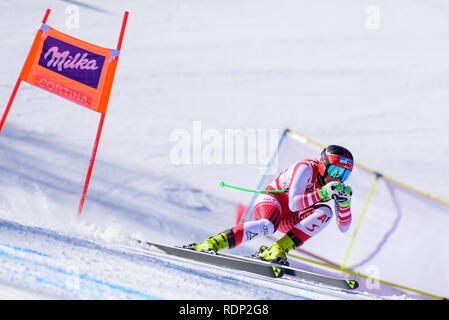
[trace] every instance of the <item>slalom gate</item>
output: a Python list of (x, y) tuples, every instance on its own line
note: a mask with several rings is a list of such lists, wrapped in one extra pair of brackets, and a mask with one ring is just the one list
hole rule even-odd
[(17, 92), (22, 81), (61, 97), (101, 114), (84, 186), (78, 208), (78, 216), (82, 212), (102, 130), (122, 43), (129, 12), (125, 11), (118, 42), (116, 49), (103, 48), (80, 40), (58, 31), (46, 24), (51, 10), (47, 9), (39, 29), (36, 34), (30, 50), (20, 74), (17, 80), (0, 122), (0, 133), (3, 127)]

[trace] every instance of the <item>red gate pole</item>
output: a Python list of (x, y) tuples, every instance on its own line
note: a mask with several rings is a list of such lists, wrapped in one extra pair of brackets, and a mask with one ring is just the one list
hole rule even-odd
[(84, 186), (78, 209), (78, 215), (81, 215), (83, 208), (85, 199), (93, 168), (100, 138), (103, 125), (105, 117), (105, 113), (102, 113), (101, 116), (94, 145), (90, 160), (88, 171), (86, 177)]
[[(98, 147), (99, 142), (102, 130), (105, 117), (105, 113), (101, 113), (101, 116), (93, 149), (90, 160), (88, 171), (86, 177), (84, 186), (78, 209), (78, 216), (81, 215), (83, 208), (87, 191), (89, 184), (93, 168)], [(117, 46), (117, 50), (121, 49), (122, 42), (126, 26), (128, 16), (129, 12), (125, 11), (123, 19), (120, 33)]]
[[(13, 90), (11, 94), (5, 110), (3, 114), (2, 118), (0, 121), (0, 133), (2, 129), (6, 120), (6, 119), (11, 107), (21, 83), (21, 80), (20, 75), (17, 80)], [(46, 23), (47, 20), (51, 10), (49, 9), (47, 9), (43, 19), (42, 22), (42, 23)]]
[(16, 83), (12, 92), (9, 100), (0, 122), (0, 133), (6, 120), (6, 118), (9, 112), (14, 99), (17, 92), (19, 88), (21, 81), (20, 77), (19, 77), (16, 82)]

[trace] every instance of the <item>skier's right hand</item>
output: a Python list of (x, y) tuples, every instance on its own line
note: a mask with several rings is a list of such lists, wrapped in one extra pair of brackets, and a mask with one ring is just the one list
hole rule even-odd
[(328, 183), (324, 186), (322, 188), (318, 189), (318, 193), (319, 195), (322, 199), (322, 201), (327, 201), (333, 198), (333, 196), (338, 196), (340, 192), (344, 189), (344, 184), (340, 182), (336, 181), (333, 181)]

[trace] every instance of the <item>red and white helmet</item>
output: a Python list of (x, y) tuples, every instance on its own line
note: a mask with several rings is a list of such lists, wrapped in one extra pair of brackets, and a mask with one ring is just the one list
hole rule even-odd
[(335, 145), (330, 145), (322, 151), (318, 166), (319, 173), (323, 178), (327, 174), (333, 178), (341, 178), (341, 183), (347, 180), (353, 168), (354, 159), (350, 151), (345, 148), (341, 146)]

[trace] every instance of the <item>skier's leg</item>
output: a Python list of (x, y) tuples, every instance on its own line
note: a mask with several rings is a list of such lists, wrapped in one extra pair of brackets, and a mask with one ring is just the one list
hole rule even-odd
[(211, 236), (201, 243), (194, 243), (188, 246), (190, 248), (199, 251), (216, 251), (227, 248), (233, 248), (245, 242), (261, 236), (266, 236), (275, 232), (277, 227), (279, 224), (281, 211), (279, 203), (273, 198), (266, 200), (266, 197), (258, 197), (254, 207), (254, 215), (256, 220), (239, 224), (222, 232), (215, 236)]
[(278, 201), (272, 196), (263, 194), (256, 199), (253, 211), (255, 220), (243, 223), (225, 231), (229, 242), (229, 249), (237, 246), (244, 242), (251, 240), (257, 237), (272, 235), (277, 229), (279, 224), (281, 213), (281, 207)]
[(257, 237), (270, 235), (270, 234), (274, 233), (274, 224), (269, 220), (264, 218), (262, 219), (242, 223), (229, 229), (224, 231), (227, 237), (229, 248), (233, 248), (247, 241), (249, 241)]
[(270, 261), (282, 264), (288, 264), (286, 254), (290, 251), (302, 245), (306, 241), (317, 234), (329, 224), (333, 214), (331, 209), (328, 205), (320, 204), (308, 208), (299, 213), (290, 213), (298, 216), (296, 217), (290, 217), (281, 222), (280, 231), (286, 233), (283, 237), (274, 243), (268, 248), (263, 247), (257, 252), (255, 256), (263, 260)]
[(296, 247), (300, 246), (309, 239), (314, 236), (315, 236), (328, 225), (332, 218), (333, 214), (332, 209), (328, 206), (324, 204), (319, 204), (308, 208), (300, 213), (301, 221), (292, 227), (288, 232), (294, 242)]

